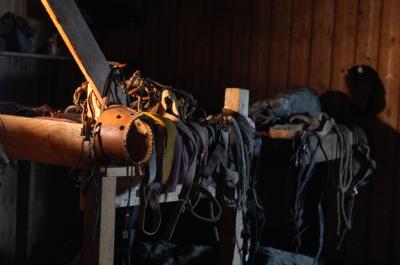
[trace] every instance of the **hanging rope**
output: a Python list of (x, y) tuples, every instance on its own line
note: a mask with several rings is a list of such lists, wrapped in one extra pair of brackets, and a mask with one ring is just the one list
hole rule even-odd
[(336, 197), (337, 209), (337, 229), (336, 233), (340, 238), (336, 249), (340, 249), (347, 231), (352, 229), (352, 218), (356, 195), (358, 194), (359, 189), (367, 183), (367, 178), (375, 172), (376, 165), (375, 161), (370, 158), (369, 154), (370, 152), (369, 147), (361, 142), (360, 138), (362, 138), (360, 130), (355, 128), (353, 130), (343, 125), (339, 125), (335, 124), (333, 129), (337, 136), (337, 156), (339, 160)]

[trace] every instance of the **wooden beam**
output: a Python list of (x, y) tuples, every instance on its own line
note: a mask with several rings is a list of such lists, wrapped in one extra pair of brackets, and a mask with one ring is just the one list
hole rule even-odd
[(22, 160), (27, 160), (49, 164), (71, 167), (75, 165), (83, 154), (81, 167), (85, 166), (87, 159), (87, 145), (84, 145), (82, 151), (82, 137), (80, 136), (82, 125), (64, 120), (37, 118), (30, 118), (7, 115), (0, 115), (0, 141), (7, 155), (12, 158)]
[[(84, 142), (81, 133), (82, 124), (63, 119), (39, 118), (31, 118), (8, 115), (0, 115), (0, 142), (3, 146), (5, 152), (9, 157), (20, 160), (26, 160), (48, 164), (70, 167), (85, 168), (88, 162), (88, 142)], [(136, 139), (136, 143), (143, 141), (150, 142), (146, 138), (153, 137), (148, 134), (144, 136), (138, 131), (133, 130), (129, 135), (130, 139)], [(138, 144), (134, 146), (129, 146), (129, 153), (134, 153), (141, 159), (148, 151), (145, 147), (141, 151)], [(117, 158), (110, 154), (110, 160), (111, 158), (114, 162)], [(121, 140), (119, 144), (124, 146), (125, 142)], [(93, 157), (93, 159), (101, 160), (101, 157)], [(99, 133), (99, 140), (104, 134)]]
[(97, 43), (93, 35), (82, 16), (74, 0), (41, 0), (42, 3), (65, 43), (86, 79), (89, 83), (99, 104), (103, 102), (102, 95), (105, 82), (110, 70), (109, 65), (105, 57)]

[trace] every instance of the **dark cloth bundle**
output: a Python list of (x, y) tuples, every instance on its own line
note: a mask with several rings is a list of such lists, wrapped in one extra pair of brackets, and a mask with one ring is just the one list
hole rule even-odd
[(30, 26), (28, 22), (23, 18), (11, 13), (5, 13), (0, 19), (0, 51), (24, 52), (29, 53), (33, 53), (35, 50), (33, 45), (30, 39), (34, 34), (34, 30)]
[(256, 102), (250, 107), (250, 115), (258, 128), (267, 125), (272, 125), (295, 114), (306, 114), (313, 117), (321, 112), (320, 100), (317, 94), (311, 88), (300, 88), (289, 90), (287, 93), (279, 94), (275, 97)]

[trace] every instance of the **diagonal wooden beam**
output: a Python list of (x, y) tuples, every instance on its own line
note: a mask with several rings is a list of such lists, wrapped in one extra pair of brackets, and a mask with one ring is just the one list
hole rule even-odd
[(82, 16), (74, 0), (41, 0), (42, 3), (65, 43), (86, 79), (89, 83), (99, 103), (103, 103), (102, 95), (105, 82), (110, 70), (109, 65), (106, 59), (88, 26)]

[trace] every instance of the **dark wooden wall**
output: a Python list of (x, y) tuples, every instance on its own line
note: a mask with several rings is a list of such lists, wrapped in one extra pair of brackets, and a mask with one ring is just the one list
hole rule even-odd
[[(374, 152), (378, 162), (378, 171), (367, 188), (359, 195), (353, 230), (348, 236), (341, 251), (335, 252), (336, 236), (327, 236), (327, 264), (400, 264), (400, 258), (400, 188), (398, 164), (399, 98), (400, 74), (400, 2), (396, 0), (210, 0), (195, 1), (175, 0), (146, 0), (130, 4), (126, 1), (117, 1), (116, 5), (123, 5), (125, 10), (131, 10), (132, 27), (107, 26), (107, 20), (103, 20), (103, 29), (97, 31), (97, 36), (108, 58), (128, 62), (133, 69), (141, 69), (144, 75), (179, 88), (191, 91), (208, 110), (217, 111), (222, 105), (224, 87), (237, 86), (250, 89), (252, 101), (270, 96), (294, 86), (310, 86), (320, 94), (330, 91), (347, 93), (344, 76), (349, 68), (356, 64), (367, 64), (378, 70), (385, 86), (386, 98), (386, 107), (369, 125), (370, 142), (377, 148)], [(284, 205), (285, 179), (270, 181), (265, 190), (275, 195), (267, 203), (267, 226), (284, 222), (282, 211), (290, 211)], [(329, 214), (328, 221), (332, 223), (328, 230), (334, 234), (335, 214)], [(107, 17), (108, 8), (104, 8), (99, 17)], [(337, 109), (341, 109), (341, 100), (334, 102)]]
[(56, 109), (60, 109), (72, 104), (72, 99), (73, 91), (84, 81), (84, 77), (80, 73), (72, 59), (62, 57), (58, 57), (12, 53), (0, 53), (0, 101), (12, 101), (31, 106), (38, 106), (43, 104), (47, 104)]
[[(46, 264), (53, 264), (55, 259), (61, 264), (67, 264), (74, 256), (79, 248), (82, 224), (79, 209), (79, 189), (75, 186), (68, 173), (67, 169), (22, 161), (17, 161), (15, 167), (9, 167), (5, 174), (0, 173), (0, 264), (29, 264)], [(46, 104), (55, 109), (62, 109), (71, 104), (73, 91), (84, 79), (72, 59), (59, 57), (0, 52), (0, 101), (11, 101), (30, 106), (38, 106)]]

